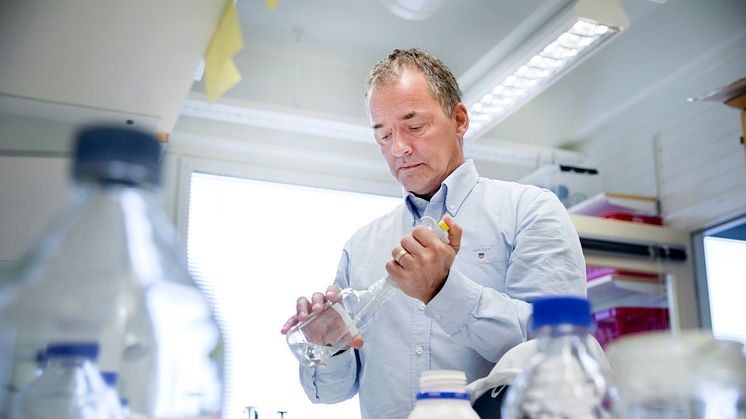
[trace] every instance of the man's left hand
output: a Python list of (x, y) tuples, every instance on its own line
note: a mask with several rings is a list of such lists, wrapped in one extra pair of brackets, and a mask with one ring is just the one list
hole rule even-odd
[(392, 249), (392, 259), (386, 265), (386, 269), (404, 293), (425, 303), (429, 302), (440, 290), (444, 284), (459, 248), (462, 232), (461, 226), (455, 223), (450, 216), (445, 216), (444, 221), (449, 227), (448, 237), (449, 244), (442, 243), (433, 232), (424, 226), (416, 226), (411, 233), (402, 238), (400, 244)]

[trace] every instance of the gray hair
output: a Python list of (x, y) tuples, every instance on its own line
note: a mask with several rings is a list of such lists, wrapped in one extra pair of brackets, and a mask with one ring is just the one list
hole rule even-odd
[(397, 80), (405, 68), (415, 68), (423, 73), (428, 83), (430, 92), (440, 104), (446, 115), (450, 118), (456, 105), (461, 101), (462, 93), (452, 72), (442, 61), (421, 49), (414, 48), (404, 50), (394, 49), (387, 57), (376, 64), (369, 74), (365, 87), (365, 96), (368, 100), (371, 90), (379, 83)]

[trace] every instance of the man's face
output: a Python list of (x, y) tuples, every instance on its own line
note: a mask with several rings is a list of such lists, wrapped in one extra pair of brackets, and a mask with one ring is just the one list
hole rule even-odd
[(371, 89), (368, 101), (370, 116), (376, 140), (393, 176), (409, 191), (419, 196), (430, 198), (440, 187), (441, 182), (464, 161), (461, 139), (468, 126), (468, 117), (465, 105), (459, 103), (451, 116), (445, 114), (440, 104), (431, 94), (425, 76), (418, 70), (405, 68), (398, 80), (379, 83)]

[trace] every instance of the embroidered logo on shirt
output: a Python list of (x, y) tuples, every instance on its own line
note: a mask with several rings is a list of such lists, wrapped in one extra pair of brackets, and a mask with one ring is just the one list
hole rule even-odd
[(467, 264), (472, 263), (481, 266), (490, 265), (494, 263), (505, 259), (505, 246), (500, 243), (482, 243), (475, 245), (465, 245), (461, 247), (462, 257), (462, 261)]
[(490, 247), (476, 247), (472, 249), (472, 253), (476, 255), (478, 259), (483, 260), (486, 258), (490, 250)]

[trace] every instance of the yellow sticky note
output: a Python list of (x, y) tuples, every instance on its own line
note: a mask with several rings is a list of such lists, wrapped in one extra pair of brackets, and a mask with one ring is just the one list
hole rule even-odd
[(241, 80), (241, 75), (233, 61), (233, 57), (243, 46), (243, 41), (237, 11), (233, 0), (227, 0), (226, 7), (213, 36), (205, 56), (205, 85), (208, 101), (212, 102), (216, 100), (229, 89)]
[(242, 80), (242, 76), (232, 60), (228, 60), (217, 66), (206, 66), (205, 73), (205, 83), (207, 98), (209, 102), (214, 102), (233, 86)]
[(266, 6), (267, 10), (272, 11), (276, 8), (279, 2), (279, 0), (266, 0)]

